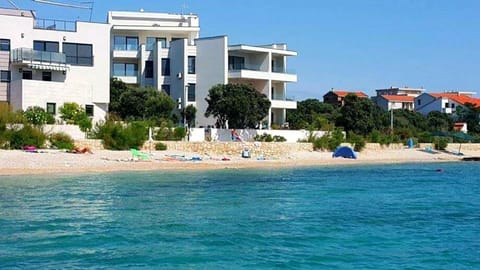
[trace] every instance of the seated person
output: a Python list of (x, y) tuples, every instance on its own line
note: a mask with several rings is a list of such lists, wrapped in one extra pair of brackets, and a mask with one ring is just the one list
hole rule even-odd
[(80, 147), (75, 147), (74, 149), (70, 151), (71, 153), (80, 154), (84, 154), (86, 153), (93, 154), (93, 153), (89, 147), (79, 148)]

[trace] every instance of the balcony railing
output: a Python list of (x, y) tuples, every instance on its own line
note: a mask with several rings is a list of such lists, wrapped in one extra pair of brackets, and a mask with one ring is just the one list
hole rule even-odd
[(12, 51), (12, 62), (38, 62), (52, 64), (61, 64), (66, 65), (66, 55), (63, 53), (54, 52), (38, 51), (32, 49), (26, 48), (17, 48)]
[(34, 26), (35, 29), (53, 30), (57, 31), (61, 31), (76, 32), (76, 22), (70, 21), (59, 20), (45, 19), (35, 19)]
[(245, 70), (258, 71), (262, 71), (262, 69), (260, 65), (256, 65), (236, 64), (229, 64), (229, 70), (234, 71)]

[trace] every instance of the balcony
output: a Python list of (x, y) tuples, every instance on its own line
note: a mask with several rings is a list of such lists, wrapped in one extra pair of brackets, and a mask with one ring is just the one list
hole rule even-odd
[(229, 65), (229, 78), (234, 79), (243, 79), (241, 78), (250, 79), (269, 80), (285, 82), (297, 82), (297, 75), (277, 72), (270, 72), (262, 70), (261, 66), (251, 65)]
[(120, 76), (114, 75), (114, 77), (118, 79), (127, 84), (136, 84), (138, 83), (138, 79), (137, 76)]
[(290, 100), (286, 99), (272, 99), (271, 102), (271, 108), (284, 109), (296, 109), (297, 107), (297, 102), (295, 101)]
[(12, 51), (11, 61), (13, 65), (25, 65), (31, 68), (37, 69), (67, 71), (68, 69), (66, 62), (66, 55), (63, 53), (54, 52), (38, 51), (32, 49), (26, 48), (17, 48)]
[(37, 29), (49, 30), (60, 31), (72, 32), (76, 32), (76, 22), (70, 21), (59, 20), (47, 19), (41, 19), (37, 18), (34, 22), (34, 28)]
[(139, 56), (139, 51), (137, 50), (122, 50), (114, 49), (113, 54), (113, 58), (117, 58), (132, 59), (137, 59)]

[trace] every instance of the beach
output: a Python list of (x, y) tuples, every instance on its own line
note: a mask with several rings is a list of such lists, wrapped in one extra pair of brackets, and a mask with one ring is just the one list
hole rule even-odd
[(146, 161), (133, 158), (130, 151), (93, 150), (93, 154), (74, 154), (58, 150), (42, 150), (37, 153), (33, 153), (17, 150), (0, 150), (0, 175), (62, 174), (74, 174), (132, 171), (150, 171), (163, 170), (168, 171), (203, 170), (279, 168), (292, 167), (303, 167), (372, 164), (415, 163), (459, 161), (465, 156), (480, 156), (476, 151), (464, 152), (464, 156), (460, 156), (447, 152), (437, 152), (432, 153), (418, 149), (385, 149), (383, 150), (365, 150), (359, 153), (357, 159), (332, 158), (332, 152), (310, 151), (302, 151), (291, 154), (271, 157), (255, 156), (248, 158), (242, 158), (240, 153), (236, 155), (219, 155), (215, 156), (190, 152), (174, 151), (153, 151), (149, 154), (151, 158)]

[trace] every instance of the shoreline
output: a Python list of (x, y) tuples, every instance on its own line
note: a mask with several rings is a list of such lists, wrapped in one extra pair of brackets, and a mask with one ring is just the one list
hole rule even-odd
[[(359, 153), (359, 158), (355, 160), (331, 157), (331, 152), (299, 152), (289, 155), (266, 158), (266, 160), (259, 160), (255, 157), (244, 159), (239, 156), (226, 156), (230, 161), (221, 161), (222, 156), (213, 157), (196, 153), (190, 153), (171, 151), (152, 151), (152, 161), (128, 161), (131, 157), (130, 151), (114, 151), (102, 150), (96, 151), (92, 154), (73, 154), (52, 150), (48, 150), (38, 153), (29, 153), (18, 150), (0, 150), (0, 176), (58, 175), (81, 175), (97, 173), (148, 172), (162, 171), (175, 173), (184, 171), (193, 172), (200, 171), (255, 169), (298, 168), (361, 165), (386, 165), (390, 164), (458, 162), (463, 157), (443, 152), (427, 153), (418, 149), (401, 149), (397, 150), (369, 150)], [(164, 160), (167, 156), (201, 157), (202, 161), (192, 161)], [(480, 156), (479, 152), (471, 152), (464, 156)]]

